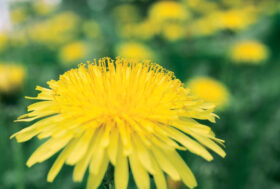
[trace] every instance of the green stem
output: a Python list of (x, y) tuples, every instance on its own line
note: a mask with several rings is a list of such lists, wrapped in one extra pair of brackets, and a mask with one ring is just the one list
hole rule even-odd
[(112, 189), (116, 188), (114, 186), (114, 169), (112, 165), (109, 165), (108, 170), (105, 176), (105, 178), (104, 185), (106, 189)]

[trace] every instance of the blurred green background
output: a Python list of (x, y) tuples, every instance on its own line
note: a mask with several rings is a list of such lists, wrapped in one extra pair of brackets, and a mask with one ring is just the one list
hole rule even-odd
[[(198, 189), (280, 189), (280, 45), (280, 0), (193, 0), (171, 1), (137, 0), (35, 0), (16, 1), (0, 0), (0, 189), (72, 189), (85, 188), (86, 178), (82, 184), (72, 182), (72, 167), (65, 167), (53, 183), (46, 183), (46, 175), (55, 158), (29, 168), (24, 163), (41, 142), (37, 139), (21, 144), (9, 139), (12, 134), (28, 125), (13, 122), (18, 116), (26, 112), (26, 107), (32, 102), (23, 96), (36, 96), (35, 85), (46, 86), (47, 81), (58, 78), (60, 74), (82, 62), (106, 56), (112, 57), (121, 56), (152, 60), (175, 72), (176, 76), (202, 98), (217, 105), (217, 113), (220, 117), (216, 124), (212, 125), (217, 137), (225, 139), (227, 156), (223, 159), (215, 155), (214, 161), (208, 162), (186, 151), (181, 154), (195, 174), (198, 182)], [(170, 181), (170, 188), (184, 188), (184, 186)], [(129, 188), (135, 188), (132, 177), (130, 177)]]

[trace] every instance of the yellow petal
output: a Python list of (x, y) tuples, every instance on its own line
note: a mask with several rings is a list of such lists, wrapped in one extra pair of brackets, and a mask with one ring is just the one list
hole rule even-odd
[(33, 126), (31, 126), (24, 129), (14, 134), (10, 137), (11, 139), (15, 137), (17, 138), (15, 139), (19, 142), (24, 142), (29, 140), (39, 133), (38, 129), (37, 131), (36, 129), (37, 125)]
[(136, 135), (134, 135), (133, 137), (134, 141), (133, 139), (135, 146), (134, 144), (134, 148), (141, 163), (150, 173), (154, 173), (154, 167), (151, 160), (150, 154), (146, 147), (145, 146), (142, 142), (140, 138)]
[(92, 137), (94, 132), (93, 130), (87, 130), (81, 137), (71, 152), (67, 159), (66, 163), (70, 165), (74, 165), (75, 164), (83, 157), (87, 150)]
[(180, 176), (178, 172), (174, 166), (173, 167), (173, 162), (170, 162), (168, 158), (169, 157), (167, 157), (160, 151), (161, 149), (156, 148), (158, 147), (154, 147), (153, 146), (152, 151), (161, 169), (165, 171), (173, 180), (180, 180)]
[(129, 176), (128, 167), (127, 157), (123, 154), (123, 148), (121, 143), (119, 143), (120, 146), (118, 147), (117, 158), (116, 162), (114, 175), (115, 185), (116, 189), (125, 189), (127, 188)]
[(183, 145), (192, 152), (204, 158), (209, 161), (211, 161), (213, 158), (211, 154), (201, 145), (189, 137), (182, 133), (176, 129), (169, 127), (164, 128), (169, 132), (171, 138), (175, 139), (177, 141)]
[(101, 137), (101, 133), (99, 129), (98, 129), (92, 138), (92, 139), (90, 143), (89, 147), (86, 154), (76, 165), (74, 169), (73, 176), (73, 180), (77, 182), (83, 181), (82, 180), (84, 175), (87, 169), (90, 162), (95, 149), (94, 145), (95, 147), (96, 140)]
[(53, 182), (53, 181), (61, 169), (66, 159), (71, 152), (75, 146), (76, 145), (76, 141), (72, 141), (71, 144), (70, 144), (61, 152), (56, 160), (52, 166), (48, 174), (47, 179), (48, 182)]
[(138, 188), (141, 189), (149, 189), (150, 187), (150, 181), (149, 176), (147, 172), (144, 168), (139, 161), (137, 157), (133, 152), (129, 157), (130, 165), (133, 175), (135, 181)]
[(226, 154), (222, 148), (215, 143), (215, 142), (208, 138), (201, 135), (196, 134), (192, 132), (189, 133), (202, 144), (204, 145), (218, 154), (222, 157), (225, 157), (226, 155)]
[(57, 152), (66, 145), (67, 145), (70, 140), (72, 137), (71, 135), (67, 135), (61, 138), (51, 138), (37, 149), (28, 160), (27, 163), (28, 168), (38, 162), (41, 162), (47, 159)]
[(109, 158), (113, 165), (115, 165), (117, 156), (118, 149), (119, 143), (119, 137), (118, 133), (116, 129), (112, 129), (110, 137), (110, 141), (109, 145), (107, 149), (107, 151)]
[(103, 179), (107, 169), (109, 162), (109, 160), (107, 156), (105, 155), (101, 163), (100, 169), (98, 173), (96, 174), (90, 173), (87, 184), (87, 189), (94, 189), (98, 188), (98, 187), (101, 183)]
[(156, 159), (151, 158), (152, 161), (154, 166), (155, 171), (153, 175), (156, 187), (158, 188), (156, 189), (167, 189), (167, 185), (165, 176), (163, 172), (160, 168), (158, 164), (155, 160)]
[(179, 173), (182, 180), (189, 188), (193, 188), (197, 186), (197, 183), (195, 178), (192, 172), (185, 162), (182, 159), (179, 154), (175, 151), (165, 151), (166, 156), (168, 157), (169, 161), (171, 161), (176, 168), (176, 169)]

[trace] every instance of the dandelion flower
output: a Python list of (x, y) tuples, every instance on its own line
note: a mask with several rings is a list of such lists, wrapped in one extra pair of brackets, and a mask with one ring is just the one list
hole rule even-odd
[(184, 21), (190, 17), (189, 12), (188, 12), (186, 7), (182, 6), (184, 5), (174, 1), (160, 1), (152, 5), (149, 11), (149, 18), (157, 23), (163, 23), (167, 21)]
[(268, 59), (269, 53), (268, 48), (263, 44), (257, 41), (243, 41), (236, 44), (232, 47), (230, 51), (230, 55), (232, 59), (233, 60), (238, 63), (247, 63), (256, 64), (260, 63)]
[(223, 11), (218, 11), (213, 13), (212, 16), (215, 21), (220, 29), (243, 30), (241, 29), (244, 29), (255, 22), (256, 20), (256, 11), (254, 8), (250, 7), (242, 9), (235, 9)]
[(37, 87), (40, 92), (37, 97), (27, 97), (31, 99), (41, 100), (28, 107), (29, 113), (19, 117), (17, 121), (27, 122), (40, 119), (32, 125), (11, 136), (16, 138), (18, 142), (24, 142), (36, 136), (40, 139), (49, 139), (34, 152), (27, 162), (28, 167), (44, 161), (62, 150), (48, 173), (47, 180), (51, 183), (65, 163), (74, 166), (73, 181), (82, 181), (86, 170), (89, 169), (89, 176), (87, 184), (88, 189), (97, 188), (101, 183), (109, 163), (115, 166), (114, 177), (116, 189), (123, 189), (127, 188), (129, 177), (129, 166), (132, 172), (136, 185), (141, 189), (150, 189), (150, 174), (154, 177), (157, 188), (162, 189), (167, 189), (165, 173), (174, 180), (182, 180), (188, 187), (193, 188), (197, 185), (194, 175), (190, 169), (180, 156), (177, 150), (188, 150), (210, 161), (214, 158), (205, 148), (209, 148), (221, 156), (225, 157), (225, 151), (216, 143), (223, 144), (222, 140), (216, 138), (210, 127), (200, 124), (196, 119), (203, 119), (214, 122), (216, 116), (213, 112), (213, 106), (193, 97), (188, 89), (184, 88), (182, 83), (169, 71), (156, 64), (152, 64), (148, 61), (139, 62), (135, 60), (118, 58), (114, 61), (107, 57), (86, 65), (81, 64), (77, 69), (73, 69), (61, 75), (58, 81), (52, 80), (48, 82), (49, 88)]
[(73, 42), (62, 47), (59, 53), (59, 56), (62, 62), (66, 64), (71, 64), (74, 62), (75, 62), (79, 61), (89, 53), (87, 53), (87, 49), (88, 49), (86, 44), (82, 42), (78, 41), (74, 42)]
[(8, 63), (0, 63), (0, 92), (3, 93), (7, 93), (12, 92), (16, 90), (20, 87), (22, 86), (25, 74), (25, 71), (23, 67), (19, 65)]
[(136, 42), (125, 42), (127, 43), (122, 43), (117, 46), (116, 49), (116, 54), (117, 54), (122, 57), (126, 57), (140, 59), (153, 59), (154, 57), (154, 52), (149, 47), (144, 44)]
[(221, 83), (211, 78), (203, 77), (196, 77), (198, 78), (191, 79), (186, 85), (190, 88), (194, 95), (202, 99), (206, 102), (212, 103), (214, 104), (220, 109), (226, 106), (229, 102), (229, 93), (226, 87)]

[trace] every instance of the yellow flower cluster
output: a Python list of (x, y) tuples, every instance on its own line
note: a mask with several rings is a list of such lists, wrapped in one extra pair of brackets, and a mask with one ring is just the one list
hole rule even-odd
[(186, 7), (182, 4), (178, 2), (172, 1), (160, 1), (153, 4), (149, 10), (148, 17), (144, 20), (140, 22), (128, 22), (127, 24), (123, 24), (123, 26), (119, 28), (120, 35), (128, 38), (133, 37), (143, 39), (149, 39), (155, 36), (160, 34), (165, 38), (170, 41), (174, 41), (184, 36), (185, 34), (184, 22), (189, 19), (190, 19), (190, 15)]
[(160, 1), (153, 4), (149, 10), (149, 19), (158, 24), (164, 24), (165, 22), (172, 21), (184, 21), (190, 17), (189, 13), (186, 8), (181, 3), (173, 1)]
[(245, 29), (252, 24), (257, 20), (257, 11), (252, 7), (245, 7), (247, 8), (239, 9), (232, 9), (224, 11), (214, 11), (211, 13), (194, 21), (188, 26), (190, 31), (191, 31), (192, 35), (200, 36), (201, 35), (208, 35), (213, 34), (218, 31), (228, 29), (233, 31), (237, 31)]
[(225, 154), (224, 150), (218, 144), (223, 145), (224, 141), (216, 138), (211, 128), (198, 122), (198, 119), (214, 122), (217, 116), (213, 113), (213, 105), (196, 98), (191, 94), (189, 89), (184, 88), (182, 83), (169, 71), (156, 64), (145, 61), (139, 62), (135, 60), (118, 58), (114, 61), (108, 58), (103, 58), (71, 70), (60, 76), (58, 81), (52, 80), (48, 82), (48, 88), (36, 87), (40, 92), (37, 97), (27, 97), (40, 101), (28, 106), (28, 113), (19, 117), (17, 121), (26, 122), (37, 120), (37, 122), (13, 135), (19, 142), (27, 141), (36, 136), (40, 139), (48, 139), (32, 155), (27, 162), (28, 166), (43, 162), (61, 150), (59, 155), (48, 174), (47, 181), (52, 182), (65, 164), (74, 166), (73, 179), (78, 182), (82, 181), (87, 169), (90, 171), (87, 183), (87, 189), (96, 189), (101, 183), (110, 162), (114, 167), (114, 183), (116, 189), (126, 189), (128, 185), (130, 168), (136, 184), (139, 189), (150, 189), (150, 174), (154, 179), (157, 189), (167, 189), (165, 173), (174, 180), (182, 180), (184, 184), (190, 188), (196, 187), (197, 183), (192, 171), (180, 156), (177, 150), (187, 150), (204, 158), (210, 162), (213, 158), (207, 148), (212, 150), (224, 158)]
[(230, 49), (230, 53), (231, 59), (237, 63), (241, 63), (258, 64), (268, 59), (269, 53), (268, 48), (263, 44), (257, 41), (253, 41), (245, 40), (247, 41), (242, 41), (238, 43), (237, 43)]
[(23, 84), (25, 73), (25, 71), (23, 67), (22, 66), (10, 63), (0, 63), (0, 93), (8, 93), (13, 92), (19, 89)]

